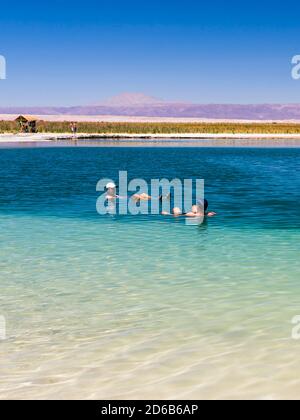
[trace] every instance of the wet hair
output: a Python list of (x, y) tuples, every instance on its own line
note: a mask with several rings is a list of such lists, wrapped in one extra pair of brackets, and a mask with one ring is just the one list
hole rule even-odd
[(204, 211), (207, 211), (208, 210), (208, 206), (209, 204), (207, 200), (205, 198), (204, 200)]
[(205, 200), (199, 200), (197, 203), (197, 205), (199, 205), (203, 207), (205, 212), (209, 209), (208, 208), (209, 204), (207, 199), (203, 199)]

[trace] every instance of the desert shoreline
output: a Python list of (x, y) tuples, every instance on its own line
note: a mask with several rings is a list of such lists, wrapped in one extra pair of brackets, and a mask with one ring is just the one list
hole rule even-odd
[(144, 140), (159, 140), (163, 141), (172, 140), (265, 140), (299, 140), (299, 146), (300, 144), (300, 134), (288, 134), (238, 133), (233, 134), (225, 133), (212, 134), (204, 133), (186, 133), (166, 134), (138, 133), (134, 134), (122, 133), (107, 133), (103, 134), (99, 133), (78, 133), (75, 137), (69, 133), (39, 133), (37, 134), (0, 134), (0, 143), (18, 143), (53, 142), (67, 140), (65, 141), (88, 140), (96, 139), (111, 140), (130, 140), (134, 141), (139, 139)]
[[(135, 117), (117, 116), (86, 116), (64, 115), (24, 116), (34, 120), (37, 133), (19, 132), (19, 124), (16, 120), (16, 115), (0, 115), (0, 143), (47, 142), (96, 139), (121, 141), (152, 140), (164, 142), (172, 140), (178, 141), (183, 140), (228, 140), (260, 140), (292, 140), (296, 141), (300, 140), (300, 123), (295, 121), (255, 121), (230, 119), (226, 120), (221, 120), (190, 118)], [(76, 137), (70, 130), (75, 121), (77, 125), (77, 132)]]
[[(236, 118), (216, 118), (194, 117), (181, 117), (141, 116), (111, 115), (107, 114), (103, 115), (86, 115), (64, 114), (35, 114), (34, 116), (39, 120), (49, 122), (71, 122), (75, 121), (79, 123), (85, 122), (88, 123), (99, 123), (103, 122), (114, 123), (192, 123), (214, 123), (237, 124), (271, 124), (275, 123), (280, 124), (300, 124), (300, 119), (258, 119)], [(20, 114), (0, 114), (0, 121), (14, 121)]]

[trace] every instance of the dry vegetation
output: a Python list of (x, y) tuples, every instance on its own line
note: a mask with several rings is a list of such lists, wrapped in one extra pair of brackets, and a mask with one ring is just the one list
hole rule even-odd
[[(126, 134), (154, 134), (207, 133), (216, 134), (220, 133), (233, 134), (243, 133), (252, 134), (300, 134), (300, 124), (284, 123), (128, 123), (116, 122), (112, 123), (108, 122), (82, 122), (78, 124), (78, 133), (113, 134), (123, 133)], [(38, 131), (41, 133), (70, 133), (70, 122), (58, 122), (38, 121)], [(18, 126), (15, 122), (9, 121), (0, 121), (0, 133), (18, 133)]]

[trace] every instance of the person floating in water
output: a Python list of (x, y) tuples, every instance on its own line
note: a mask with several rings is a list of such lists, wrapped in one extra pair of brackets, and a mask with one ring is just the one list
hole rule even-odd
[(204, 201), (200, 200), (197, 204), (192, 206), (191, 212), (187, 213), (186, 216), (189, 217), (200, 217), (204, 215), (204, 216), (211, 217), (215, 216), (217, 214), (214, 212), (209, 212), (208, 209), (209, 204), (207, 200), (205, 198)]
[[(171, 196), (170, 194), (163, 196), (162, 195), (156, 198), (149, 195), (145, 193), (140, 193), (142, 194), (134, 194), (131, 198), (137, 202), (142, 201), (149, 201), (153, 199), (157, 199), (161, 201), (165, 200), (169, 200)], [(117, 185), (113, 182), (111, 182), (106, 185), (107, 195), (107, 199), (112, 199), (121, 198), (123, 198), (116, 194)]]
[(138, 202), (139, 201), (149, 201), (153, 199), (157, 199), (161, 201), (165, 200), (169, 200), (171, 198), (171, 194), (168, 194), (165, 196), (160, 195), (159, 197), (153, 197), (145, 193), (141, 193), (143, 194), (134, 194), (132, 197), (132, 199)]
[(136, 201), (136, 202), (141, 201), (148, 201), (152, 199), (153, 198), (149, 195), (145, 193), (140, 193), (142, 194), (134, 194), (132, 197), (132, 199)]
[(198, 202), (198, 204), (192, 206), (192, 207), (191, 211), (187, 213), (183, 213), (181, 209), (178, 207), (173, 208), (172, 212), (171, 214), (167, 212), (162, 212), (162, 215), (166, 216), (171, 215), (175, 217), (181, 217), (179, 216), (190, 217), (195, 217), (193, 218), (206, 216), (208, 217), (212, 217), (216, 215), (216, 213), (214, 212), (208, 212), (208, 202), (205, 198), (204, 202), (204, 206), (203, 207), (203, 202)]
[(116, 194), (117, 185), (113, 182), (111, 182), (106, 185), (107, 194), (106, 197), (109, 200), (113, 200), (120, 197)]

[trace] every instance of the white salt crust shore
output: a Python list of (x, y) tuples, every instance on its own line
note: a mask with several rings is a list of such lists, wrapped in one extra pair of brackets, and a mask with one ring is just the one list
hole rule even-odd
[(258, 140), (269, 140), (288, 139), (299, 140), (300, 145), (300, 134), (245, 134), (241, 133), (235, 134), (230, 134), (226, 133), (222, 134), (213, 134), (201, 133), (191, 134), (187, 133), (173, 134), (125, 134), (127, 133), (102, 134), (96, 133), (94, 134), (78, 133), (75, 139), (71, 134), (62, 134), (48, 133), (46, 134), (16, 134), (18, 135), (0, 134), (0, 143), (17, 143), (40, 142), (52, 142), (64, 140), (96, 139), (94, 138), (103, 139), (125, 139), (129, 140), (144, 139), (156, 139), (160, 140), (181, 139), (192, 139), (211, 140), (213, 139), (228, 140), (232, 139), (237, 140), (257, 139)]

